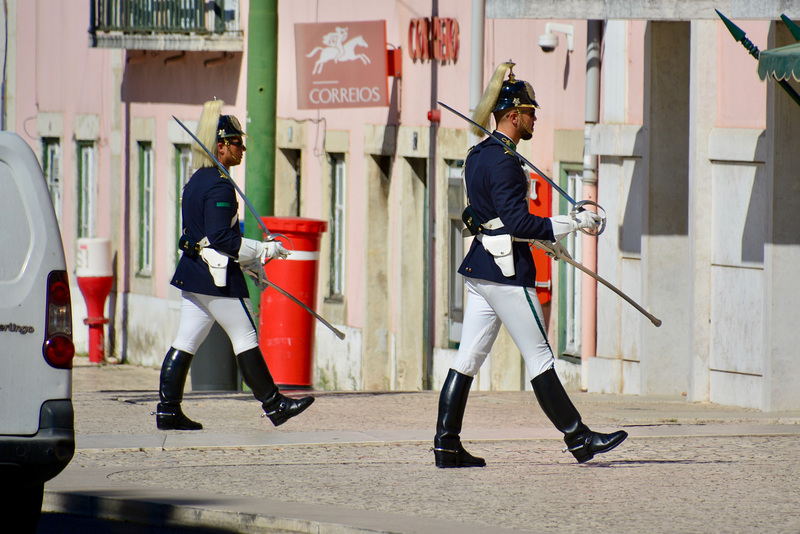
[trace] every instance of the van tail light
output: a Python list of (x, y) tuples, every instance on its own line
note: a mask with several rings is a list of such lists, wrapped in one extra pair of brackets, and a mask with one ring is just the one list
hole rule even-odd
[(67, 271), (51, 271), (47, 280), (46, 324), (45, 341), (43, 347), (43, 353), (46, 361), (52, 366), (58, 368), (72, 368), (75, 351), (72, 336), (71, 298)]

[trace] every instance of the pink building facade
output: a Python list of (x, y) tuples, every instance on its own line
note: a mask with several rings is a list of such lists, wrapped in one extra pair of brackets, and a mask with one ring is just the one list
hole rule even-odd
[[(463, 283), (454, 273), (465, 248), (458, 223), (464, 204), (460, 166), (473, 142), (462, 120), (446, 111), (429, 116), (439, 100), (467, 114), (498, 64), (513, 59), (517, 77), (531, 82), (541, 105), (533, 141), (519, 146), (522, 154), (578, 198), (594, 198), (605, 208), (609, 227), (600, 238), (569, 241), (573, 254), (664, 321), (659, 329), (610, 291), (560, 264), (551, 265), (546, 322), (559, 373), (573, 386), (596, 392), (677, 396), (769, 410), (800, 408), (800, 371), (790, 362), (798, 339), (791, 324), (800, 236), (788, 223), (800, 194), (793, 146), (800, 110), (774, 82), (758, 80), (755, 60), (732, 38), (712, 8), (733, 19), (762, 50), (794, 41), (778, 16), (800, 17), (777, 1), (746, 7), (735, 1), (709, 7), (705, 2), (633, 3), (623, 10), (598, 0), (578, 0), (540, 5), (505, 0), (442, 1), (309, 2), (276, 3), (278, 53), (274, 214), (328, 220), (320, 251), (316, 310), (348, 335), (342, 342), (320, 324), (316, 331), (314, 382), (316, 388), (348, 390), (438, 389), (456, 351), (463, 305)], [(108, 354), (134, 364), (158, 366), (177, 328), (179, 293), (168, 284), (176, 261), (180, 189), (189, 172), (185, 156), (192, 143), (171, 116), (195, 126), (203, 101), (216, 97), (250, 129), (254, 127), (247, 100), (248, 66), (259, 52), (248, 49), (249, 1), (222, 1), (224, 31), (198, 39), (179, 34), (128, 41), (113, 32), (89, 35), (90, 1), (66, 8), (63, 3), (39, 0), (27, 3), (9, 2), (3, 118), (6, 129), (16, 130), (40, 154), (53, 191), (69, 261), (73, 262), (79, 236), (111, 239), (116, 277), (108, 308)], [(400, 50), (401, 71), (387, 76), (388, 106), (308, 109), (298, 103), (296, 25), (332, 23), (342, 27), (362, 21), (385, 21), (387, 50)], [(514, 343), (503, 331), (474, 385), (481, 389), (523, 389), (531, 386)], [(457, 22), (458, 56), (443, 60), (413, 58), (419, 21), (435, 19)], [(74, 284), (76, 341), (83, 344), (85, 307)], [(559, 39), (549, 52), (541, 49), (539, 37), (548, 32)], [(243, 188), (255, 179), (238, 166), (232, 175)], [(551, 213), (566, 213), (566, 205), (553, 193)]]

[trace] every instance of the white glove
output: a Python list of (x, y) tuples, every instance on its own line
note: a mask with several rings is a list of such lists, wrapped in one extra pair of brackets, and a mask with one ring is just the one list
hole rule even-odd
[(575, 220), (566, 215), (558, 215), (550, 218), (551, 223), (554, 236), (554, 241), (558, 241), (570, 233), (577, 229), (577, 224)]
[(267, 241), (263, 242), (264, 248), (264, 253), (266, 257), (273, 259), (283, 259), (287, 257), (291, 252), (284, 247), (281, 242), (277, 240)]
[(580, 229), (596, 230), (602, 221), (602, 217), (598, 214), (589, 210), (585, 210), (576, 213), (574, 219), (566, 215), (558, 215), (550, 218), (553, 230), (555, 241), (558, 241), (570, 233)]
[(257, 262), (262, 265), (269, 259), (286, 258), (291, 252), (282, 246), (280, 241), (275, 240), (260, 242), (252, 239), (242, 238), (238, 259), (241, 266), (248, 266)]
[(577, 224), (577, 229), (586, 229), (594, 232), (602, 222), (602, 217), (598, 214), (592, 211), (586, 210), (575, 213), (575, 220)]
[(255, 264), (263, 265), (266, 259), (266, 248), (264, 243), (256, 240), (246, 238), (242, 238), (240, 248), (238, 255), (238, 260), (241, 266), (245, 266)]

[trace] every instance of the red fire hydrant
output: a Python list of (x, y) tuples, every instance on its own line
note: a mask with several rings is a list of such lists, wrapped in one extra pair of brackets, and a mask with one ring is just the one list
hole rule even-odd
[(108, 319), (104, 317), (105, 303), (113, 284), (113, 273), (111, 263), (111, 255), (110, 240), (101, 238), (79, 238), (78, 243), (78, 252), (76, 260), (76, 276), (80, 290), (83, 295), (87, 307), (88, 317), (83, 321), (89, 328), (89, 358), (91, 363), (100, 363), (104, 361), (105, 344), (104, 331), (104, 325), (108, 323)]

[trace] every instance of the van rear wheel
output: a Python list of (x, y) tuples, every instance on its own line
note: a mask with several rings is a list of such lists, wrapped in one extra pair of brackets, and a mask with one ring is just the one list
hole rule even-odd
[(0, 517), (7, 518), (15, 518), (19, 528), (18, 532), (35, 532), (40, 519), (43, 501), (44, 483), (39, 484), (14, 486), (12, 483), (10, 487), (3, 487), (1, 491), (2, 495), (0, 502)]

